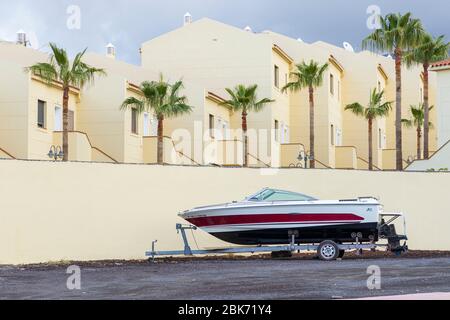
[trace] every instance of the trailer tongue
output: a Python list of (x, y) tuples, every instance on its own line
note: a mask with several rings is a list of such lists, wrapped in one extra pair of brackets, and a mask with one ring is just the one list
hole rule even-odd
[[(360, 254), (365, 250), (374, 250), (383, 248), (398, 255), (407, 252), (408, 248), (406, 242), (408, 240), (406, 234), (406, 222), (403, 214), (399, 213), (380, 213), (381, 220), (378, 227), (378, 239), (388, 243), (376, 243), (375, 239), (368, 243), (362, 243), (362, 233), (355, 233), (351, 235), (353, 242), (349, 243), (338, 243), (332, 240), (326, 240), (316, 244), (300, 244), (297, 240), (298, 236), (298, 230), (290, 230), (286, 235), (288, 245), (270, 246), (244, 246), (202, 250), (192, 250), (185, 230), (197, 230), (197, 226), (178, 224), (176, 226), (177, 233), (181, 235), (184, 245), (184, 250), (164, 251), (157, 251), (156, 246), (157, 240), (153, 241), (151, 251), (146, 252), (146, 255), (152, 263), (156, 257), (207, 255), (236, 254), (272, 253), (272, 257), (291, 257), (293, 252), (312, 251), (316, 251), (320, 259), (328, 261), (337, 259), (343, 257), (346, 251), (356, 250)], [(399, 218), (403, 218), (404, 235), (398, 235), (394, 223)]]

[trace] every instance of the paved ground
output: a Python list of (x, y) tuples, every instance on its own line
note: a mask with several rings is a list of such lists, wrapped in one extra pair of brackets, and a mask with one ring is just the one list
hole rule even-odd
[[(151, 265), (143, 263), (81, 266), (81, 290), (68, 291), (66, 284), (68, 275), (65, 266), (17, 267), (0, 267), (0, 299), (185, 299), (201, 300), (206, 299), (311, 299), (352, 298), (437, 292), (450, 292), (450, 258), (425, 258), (407, 259), (383, 258), (381, 259), (346, 259), (342, 261), (328, 262), (301, 259), (285, 260), (209, 260), (160, 262)], [(367, 268), (372, 265), (378, 265), (381, 270), (381, 290), (367, 290)]]

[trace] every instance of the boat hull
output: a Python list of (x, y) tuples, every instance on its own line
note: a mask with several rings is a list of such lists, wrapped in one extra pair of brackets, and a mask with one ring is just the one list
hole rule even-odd
[(373, 199), (365, 201), (321, 201), (273, 203), (252, 203), (246, 202), (198, 208), (183, 213), (181, 217), (193, 225), (226, 242), (239, 245), (265, 245), (288, 244), (292, 239), (291, 234), (295, 235), (296, 243), (319, 243), (325, 240), (331, 240), (342, 243), (355, 242), (354, 235), (359, 233), (363, 236), (357, 239), (362, 242), (378, 241), (379, 203)]
[(234, 244), (241, 245), (268, 245), (287, 244), (291, 242), (291, 236), (292, 232), (296, 235), (295, 239), (296, 243), (319, 243), (325, 240), (332, 240), (336, 242), (343, 243), (354, 242), (355, 240), (352, 236), (353, 233), (361, 233), (362, 237), (357, 240), (363, 242), (378, 241), (378, 223), (359, 223), (357, 224), (331, 225), (323, 226), (288, 228), (267, 229), (234, 231), (228, 232), (210, 232), (211, 235), (223, 241)]

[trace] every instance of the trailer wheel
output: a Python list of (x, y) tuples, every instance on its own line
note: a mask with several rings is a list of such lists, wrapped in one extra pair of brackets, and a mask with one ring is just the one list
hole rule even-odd
[(340, 251), (338, 246), (335, 242), (329, 240), (322, 242), (319, 246), (318, 251), (318, 255), (321, 260), (328, 261), (336, 260), (339, 256), (340, 255)]

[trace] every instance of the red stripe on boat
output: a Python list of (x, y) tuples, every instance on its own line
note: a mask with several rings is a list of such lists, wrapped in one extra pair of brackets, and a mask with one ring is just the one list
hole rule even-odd
[(222, 216), (205, 217), (185, 219), (190, 223), (198, 227), (203, 227), (225, 225), (252, 224), (265, 223), (312, 223), (341, 222), (359, 222), (364, 220), (364, 218), (354, 214), (260, 214), (258, 215), (244, 215)]

